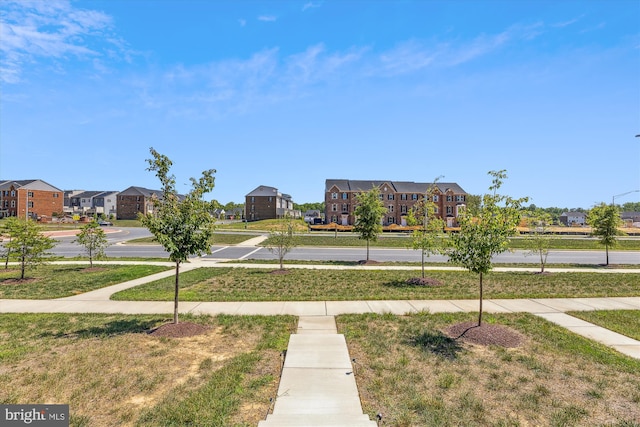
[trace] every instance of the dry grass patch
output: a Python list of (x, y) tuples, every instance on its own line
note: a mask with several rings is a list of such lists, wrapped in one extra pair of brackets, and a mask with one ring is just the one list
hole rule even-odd
[[(236, 405), (245, 408), (253, 407), (253, 411), (242, 411), (235, 415), (236, 406), (224, 414), (226, 419), (233, 416), (244, 422), (255, 424), (264, 416), (269, 405), (268, 398), (276, 392), (280, 366), (279, 350), (265, 344), (266, 328), (258, 321), (255, 328), (239, 327), (227, 318), (224, 325), (211, 318), (193, 318), (208, 328), (205, 333), (179, 338), (157, 337), (144, 331), (88, 336), (83, 331), (67, 333), (53, 332), (55, 338), (17, 358), (12, 358), (4, 363), (0, 360), (0, 376), (3, 386), (0, 390), (0, 403), (49, 403), (70, 404), (73, 425), (109, 426), (158, 425), (170, 425), (162, 417), (141, 423), (140, 416), (151, 409), (161, 413), (169, 395), (177, 403), (211, 385), (212, 380), (218, 372), (226, 370), (237, 359), (251, 353), (253, 363), (244, 365), (245, 371), (238, 375)], [(254, 401), (256, 393), (264, 395)], [(206, 425), (226, 425), (212, 423)]]
[(635, 426), (640, 420), (640, 362), (623, 356), (614, 351), (572, 334), (531, 315), (486, 316), (487, 324), (498, 324), (513, 329), (524, 337), (520, 346), (511, 348), (495, 345), (479, 345), (451, 338), (446, 332), (449, 326), (473, 319), (473, 314), (421, 314), (412, 316), (372, 315), (338, 316), (338, 329), (346, 335), (351, 357), (356, 358), (356, 378), (365, 411), (371, 416), (382, 412), (385, 426), (456, 426), (463, 425), (486, 426)]

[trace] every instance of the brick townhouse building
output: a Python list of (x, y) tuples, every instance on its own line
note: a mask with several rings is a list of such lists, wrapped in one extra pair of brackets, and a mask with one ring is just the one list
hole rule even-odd
[[(382, 219), (383, 225), (406, 225), (405, 217), (417, 202), (423, 198), (431, 184), (401, 181), (391, 181), (332, 179), (327, 179), (325, 185), (325, 221), (337, 223), (343, 225), (354, 225), (355, 221), (354, 212), (356, 205), (356, 195), (370, 190), (374, 187), (379, 188), (381, 198), (387, 211)], [(457, 218), (459, 209), (466, 204), (467, 193), (456, 183), (436, 183), (436, 192), (433, 198), (439, 216), (444, 219), (449, 227), (457, 226)]]
[(162, 192), (158, 190), (151, 190), (143, 187), (131, 186), (118, 194), (117, 198), (116, 215), (117, 219), (137, 219), (139, 214), (145, 215), (145, 214), (153, 212), (153, 198), (162, 198)]
[(20, 216), (18, 217), (37, 219), (44, 217), (51, 217), (58, 214), (62, 214), (63, 210), (63, 191), (42, 180), (37, 179), (33, 180), (10, 180), (0, 181), (0, 217)]
[(282, 218), (288, 215), (294, 218), (300, 217), (300, 211), (294, 210), (291, 195), (280, 193), (277, 188), (266, 186), (259, 186), (245, 196), (245, 217), (248, 221), (270, 219)]

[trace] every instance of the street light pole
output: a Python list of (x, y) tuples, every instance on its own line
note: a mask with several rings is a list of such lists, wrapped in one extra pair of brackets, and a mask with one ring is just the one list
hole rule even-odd
[(636, 190), (634, 190), (620, 194), (616, 195), (615, 194), (612, 198), (612, 206), (615, 205), (615, 198), (618, 197), (624, 196), (633, 193), (640, 192), (640, 189)]

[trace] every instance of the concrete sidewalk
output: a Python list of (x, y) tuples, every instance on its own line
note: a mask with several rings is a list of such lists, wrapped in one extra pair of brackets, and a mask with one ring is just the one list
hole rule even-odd
[(358, 427), (375, 427), (377, 423), (370, 420), (367, 415), (363, 414), (353, 370), (344, 335), (337, 333), (334, 316), (315, 316), (311, 317), (301, 316), (299, 321), (297, 334), (291, 334), (274, 408), (264, 421), (259, 422), (258, 427), (312, 426), (317, 427), (343, 426)]
[[(256, 315), (330, 316), (353, 313), (370, 313), (403, 315), (425, 311), (431, 313), (474, 312), (478, 311), (478, 300), (404, 300), (382, 301), (318, 301), (226, 302), (179, 302), (179, 313), (207, 314)], [(556, 323), (588, 338), (602, 343), (635, 358), (640, 358), (640, 342), (564, 314), (569, 311), (620, 310), (640, 310), (640, 297), (613, 297), (609, 298), (492, 299), (484, 300), (483, 305), (485, 313), (511, 313), (526, 312), (534, 314)], [(0, 300), (0, 313), (80, 313), (173, 314), (173, 301), (112, 301), (108, 299), (109, 292), (98, 290), (75, 296), (53, 300), (26, 300), (6, 299)], [(129, 287), (138, 285), (131, 281), (117, 286)], [(174, 272), (162, 272), (155, 275), (164, 277)]]

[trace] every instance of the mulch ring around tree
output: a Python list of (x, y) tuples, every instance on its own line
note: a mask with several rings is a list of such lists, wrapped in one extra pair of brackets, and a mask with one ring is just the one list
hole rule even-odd
[(289, 270), (285, 269), (278, 269), (276, 270), (270, 271), (270, 273), (268, 274), (279, 275), (289, 274)]
[(445, 332), (449, 337), (473, 344), (486, 346), (491, 345), (495, 345), (508, 348), (512, 348), (519, 347), (524, 341), (524, 337), (518, 332), (508, 327), (501, 325), (484, 323), (478, 327), (476, 321), (470, 321), (449, 326)]
[(373, 266), (381, 264), (380, 263), (379, 261), (371, 260), (359, 260), (357, 263), (360, 265), (368, 266), (375, 265)]
[(434, 278), (428, 277), (414, 277), (406, 280), (407, 285), (420, 286), (440, 286), (444, 284), (440, 281)]
[(189, 337), (204, 334), (211, 330), (211, 327), (195, 323), (188, 322), (176, 323), (178, 324), (170, 323), (164, 324), (150, 331), (149, 335), (157, 337), (163, 337), (178, 338)]

